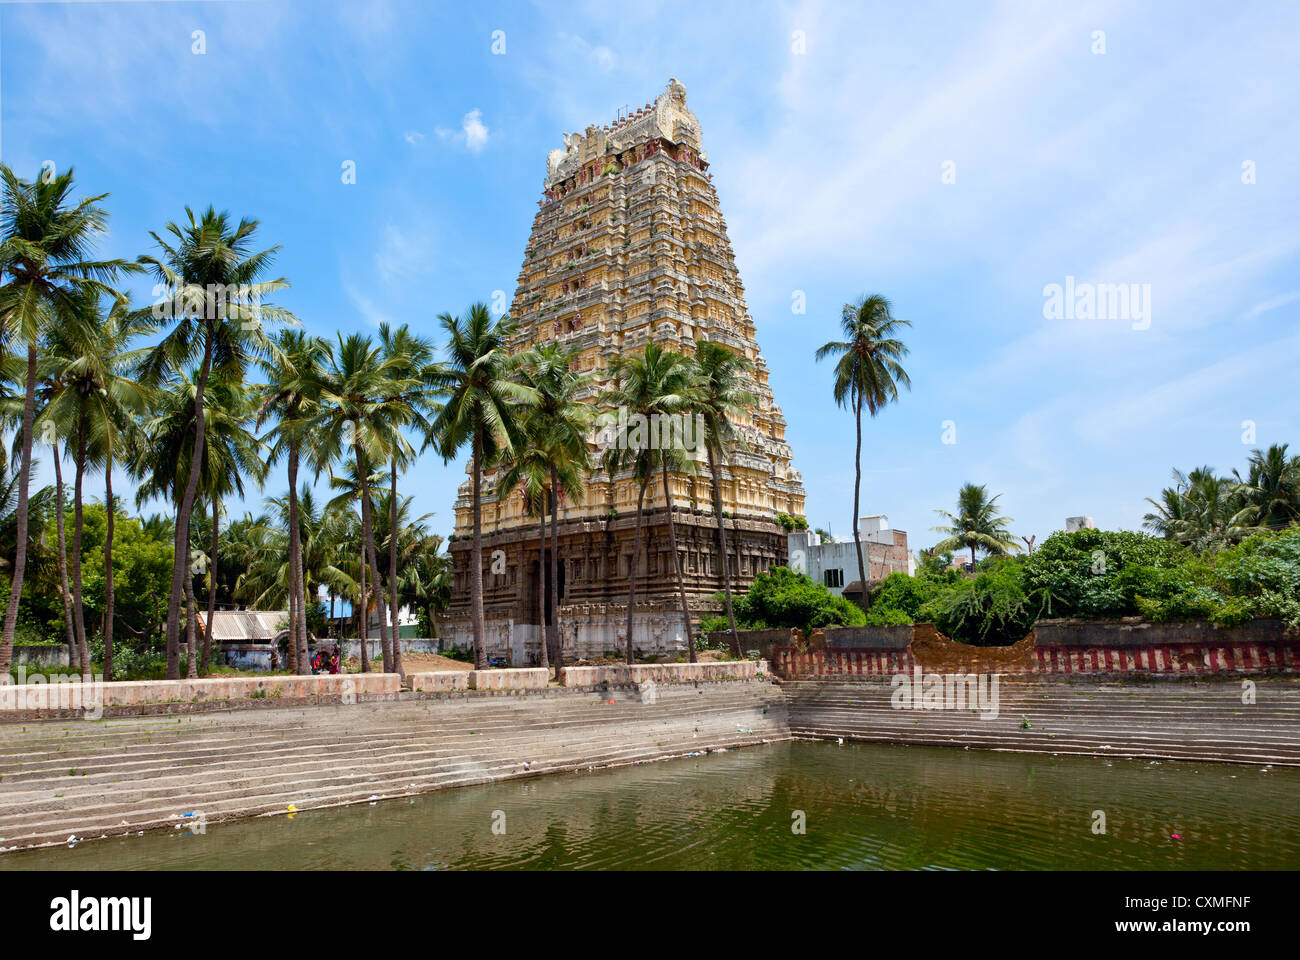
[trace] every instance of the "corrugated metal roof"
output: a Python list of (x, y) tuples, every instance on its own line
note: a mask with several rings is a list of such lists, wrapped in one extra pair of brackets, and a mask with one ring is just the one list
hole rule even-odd
[[(248, 611), (215, 611), (213, 618), (213, 639), (222, 642), (266, 642), (275, 638), (284, 628), (288, 620), (288, 611)], [(206, 615), (200, 614), (199, 620), (202, 625)]]

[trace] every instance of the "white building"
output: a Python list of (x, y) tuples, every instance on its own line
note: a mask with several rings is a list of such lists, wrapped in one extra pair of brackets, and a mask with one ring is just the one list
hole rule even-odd
[[(852, 537), (825, 542), (813, 531), (796, 531), (788, 534), (788, 545), (791, 568), (826, 586), (833, 594), (842, 595), (845, 587), (859, 579), (858, 557)], [(906, 531), (890, 529), (887, 516), (882, 514), (862, 517), (859, 524), (863, 564), (870, 582), (878, 581), (893, 572), (915, 573), (915, 561), (908, 548)]]

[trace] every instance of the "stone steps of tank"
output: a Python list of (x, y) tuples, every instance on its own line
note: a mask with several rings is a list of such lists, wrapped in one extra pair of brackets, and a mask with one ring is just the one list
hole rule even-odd
[[(173, 764), (189, 764), (224, 757), (229, 740), (237, 734), (245, 750), (280, 744), (286, 752), (334, 742), (333, 728), (320, 724), (318, 714), (293, 711), (294, 716), (278, 717), (259, 711), (254, 722), (242, 723), (239, 714), (224, 715), (227, 719), (218, 722), (207, 715), (192, 725), (174, 723), (146, 736), (128, 724), (77, 739), (56, 737), (35, 743), (6, 744), (0, 751), (0, 775), (5, 783), (20, 783), (30, 777), (40, 777), (50, 770), (66, 770), (69, 760), (82, 764), (108, 764), (114, 769), (129, 769), (132, 763), (146, 768), (161, 759)], [(464, 703), (442, 709), (416, 706), (415, 712), (386, 711), (400, 726), (368, 733), (370, 743), (402, 742), (433, 727), (442, 736), (460, 733), (488, 738), (515, 728), (524, 717), (532, 729), (562, 730), (570, 726), (586, 726), (595, 718), (610, 721), (644, 717), (647, 707), (625, 696), (609, 706), (608, 699), (552, 704), (535, 702), (467, 707)], [(704, 714), (727, 711), (756, 698), (774, 698), (772, 687), (762, 684), (758, 690), (728, 692), (691, 702)], [(64, 721), (75, 728), (79, 721)]]
[(887, 682), (869, 681), (844, 683), (796, 682), (785, 684), (791, 733), (793, 737), (969, 747), (983, 749), (1300, 765), (1300, 684), (1288, 682), (1260, 684), (1255, 705), (1241, 704), (1238, 684), (1200, 685), (1193, 689), (1168, 685), (1093, 687), (1065, 690), (1025, 684), (999, 690), (997, 719), (982, 719), (970, 710), (928, 710), (894, 709), (889, 699), (893, 689)]
[[(589, 704), (556, 711), (565, 720), (574, 712), (587, 712), (586, 724), (522, 727), (515, 709), (513, 731), (502, 730), (491, 737), (461, 735), (489, 717), (479, 716), (449, 732), (435, 720), (417, 728), (399, 719), (412, 703), (366, 705), (364, 721), (355, 714), (356, 707), (314, 708), (345, 712), (326, 739), (334, 745), (328, 754), (300, 746), (295, 757), (287, 760), (276, 737), (259, 749), (240, 736), (230, 738), (223, 763), (177, 768), (174, 759), (159, 757), (150, 769), (113, 781), (122, 772), (110, 766), (82, 777), (55, 773), (17, 785), (0, 782), (0, 834), (4, 846), (23, 845), (176, 825), (182, 813), (200, 811), (209, 821), (283, 811), (290, 802), (304, 810), (459, 785), (560, 770), (594, 768), (788, 738), (779, 691), (767, 684), (745, 684), (748, 690), (701, 698), (661, 691), (660, 705), (627, 704), (628, 710), (594, 715), (597, 708)], [(402, 725), (398, 741), (391, 740), (390, 722)], [(230, 725), (236, 734), (246, 725), (237, 721)]]

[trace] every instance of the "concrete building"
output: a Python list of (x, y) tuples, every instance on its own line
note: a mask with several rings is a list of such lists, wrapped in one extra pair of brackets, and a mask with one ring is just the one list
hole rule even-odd
[[(843, 595), (845, 589), (858, 581), (858, 557), (852, 537), (825, 542), (813, 531), (797, 531), (787, 534), (790, 567), (805, 573), (816, 582), (821, 583), (837, 595)], [(890, 529), (887, 515), (878, 514), (860, 518), (859, 525), (863, 564), (870, 584), (894, 572), (915, 573), (915, 560), (908, 548), (906, 531)]]
[(1095, 529), (1095, 523), (1092, 517), (1085, 516), (1066, 517), (1066, 524), (1065, 528), (1066, 532), (1075, 532), (1084, 529)]
[[(514, 355), (540, 343), (577, 349), (576, 369), (592, 374), (591, 400), (613, 384), (607, 372), (613, 359), (643, 351), (649, 342), (691, 356), (700, 341), (712, 341), (753, 361), (746, 387), (756, 402), (734, 420), (738, 441), (719, 465), (718, 480), (728, 527), (728, 558), (720, 558), (709, 468), (702, 444), (694, 448), (698, 472), (670, 476), (677, 546), (692, 620), (719, 611), (713, 596), (723, 588), (722, 562), (729, 564), (733, 589), (744, 592), (757, 574), (786, 561), (786, 533), (774, 522), (777, 513), (804, 516), (804, 489), (785, 436), (785, 419), (773, 396), (702, 141), (701, 129), (680, 83), (672, 79), (655, 101), (615, 121), (563, 136), (564, 147), (548, 154), (544, 183), (509, 312), (518, 325), (509, 349)], [(632, 568), (638, 484), (629, 470), (612, 477), (597, 468), (586, 479), (582, 502), (561, 502), (557, 585), (565, 660), (621, 649), (626, 643), (628, 577)], [(488, 654), (520, 666), (538, 662), (542, 615), (551, 605), (549, 553), (540, 549), (537, 522), (526, 514), (521, 488), (504, 498), (497, 494), (498, 469), (488, 469), (482, 483), (483, 584)], [(635, 645), (648, 653), (681, 650), (686, 640), (668, 537), (666, 499), (658, 479), (645, 490), (643, 544), (633, 629)], [(454, 572), (453, 601), (443, 622), (445, 640), (460, 647), (472, 643), (470, 612), (471, 481), (467, 478), (457, 493), (454, 540), (448, 545)], [(613, 432), (595, 428), (588, 442), (598, 464)], [(602, 408), (601, 413), (616, 420), (620, 412)]]

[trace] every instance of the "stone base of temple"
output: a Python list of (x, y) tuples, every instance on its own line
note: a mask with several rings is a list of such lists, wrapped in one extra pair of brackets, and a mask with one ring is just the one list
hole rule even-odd
[[(623, 652), (626, 643), (628, 572), (631, 568), (635, 529), (633, 516), (623, 515), (602, 520), (569, 520), (559, 523), (558, 585), (559, 617), (565, 662)], [(550, 609), (550, 550), (543, 565), (536, 527), (486, 533), (483, 537), (484, 608), (488, 657), (527, 667), (539, 662), (540, 624)], [(665, 510), (645, 511), (641, 562), (633, 629), (633, 647), (648, 655), (672, 655), (686, 651), (686, 634), (669, 542)], [(681, 508), (674, 512), (677, 542), (692, 625), (723, 610), (715, 598), (723, 586), (716, 528), (712, 515)], [(738, 595), (748, 589), (756, 575), (788, 560), (787, 533), (767, 518), (728, 519), (728, 549), (733, 589)], [(471, 544), (466, 537), (450, 543), (454, 583), (452, 604), (439, 624), (444, 646), (473, 647), (469, 613)]]

